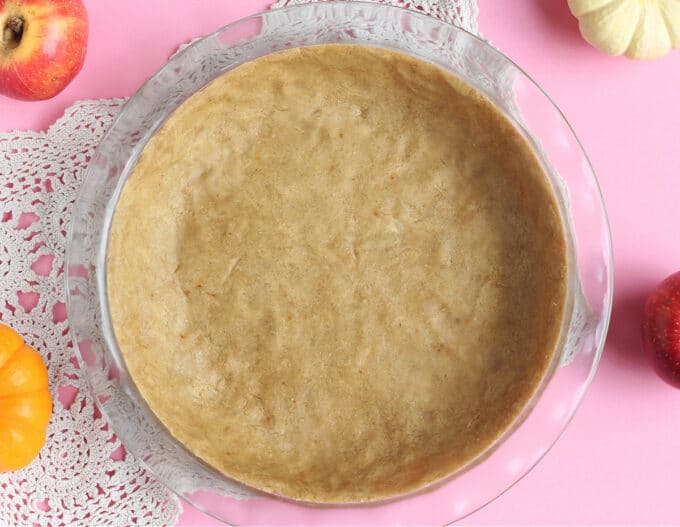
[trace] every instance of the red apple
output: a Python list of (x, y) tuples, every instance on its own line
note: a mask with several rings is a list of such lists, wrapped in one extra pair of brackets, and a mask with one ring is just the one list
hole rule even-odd
[(81, 69), (86, 51), (89, 25), (86, 10), (81, 0), (0, 0), (0, 93), (14, 98), (28, 100), (48, 99), (62, 91)]
[(663, 280), (648, 298), (645, 305), (642, 326), (644, 349), (658, 374), (667, 382), (676, 387), (680, 388), (680, 271)]

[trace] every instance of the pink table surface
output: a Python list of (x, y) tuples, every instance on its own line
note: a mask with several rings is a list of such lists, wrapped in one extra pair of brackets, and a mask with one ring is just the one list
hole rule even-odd
[[(589, 155), (600, 181), (611, 220), (615, 257), (615, 302), (612, 323), (600, 370), (580, 410), (558, 443), (530, 474), (488, 506), (459, 523), (466, 525), (530, 525), (680, 524), (680, 393), (661, 382), (644, 361), (640, 351), (639, 317), (645, 295), (655, 283), (680, 267), (680, 51), (650, 63), (603, 56), (583, 42), (563, 0), (479, 0), (481, 31), (522, 67), (548, 92), (569, 119)], [(63, 93), (50, 101), (35, 103), (17, 102), (0, 96), (0, 131), (46, 128), (75, 100), (129, 96), (164, 63), (178, 43), (211, 31), (228, 22), (266, 7), (269, 0), (118, 0), (111, 2), (88, 0), (92, 32), (86, 64), (78, 77)], [(179, 524), (183, 526), (220, 524), (186, 505)]]

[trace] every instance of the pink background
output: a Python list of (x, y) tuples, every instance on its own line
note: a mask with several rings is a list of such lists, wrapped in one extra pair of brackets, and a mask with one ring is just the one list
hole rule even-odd
[[(558, 443), (530, 474), (490, 505), (459, 523), (467, 525), (505, 525), (680, 524), (680, 393), (661, 382), (644, 361), (640, 350), (639, 321), (644, 296), (657, 282), (680, 267), (680, 51), (650, 63), (605, 57), (591, 48), (580, 38), (576, 21), (569, 14), (565, 0), (479, 0), (481, 32), (522, 67), (549, 93), (570, 121), (588, 153), (600, 181), (610, 217), (614, 243), (616, 287), (612, 323), (600, 370), (580, 410)], [(66, 91), (50, 101), (34, 103), (17, 102), (0, 96), (0, 130), (45, 129), (75, 100), (129, 96), (164, 63), (179, 43), (206, 33), (237, 18), (265, 8), (270, 0), (229, 1), (221, 0), (119, 0), (113, 2), (86, 0), (91, 20), (91, 34), (86, 65)], [(187, 505), (179, 525), (220, 525)]]

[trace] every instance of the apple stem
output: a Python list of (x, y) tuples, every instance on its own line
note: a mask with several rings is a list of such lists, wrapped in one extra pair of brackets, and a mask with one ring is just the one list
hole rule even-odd
[(25, 21), (23, 17), (19, 16), (10, 16), (8, 19), (3, 30), (2, 37), (4, 46), (8, 49), (13, 49), (19, 46), (25, 29)]

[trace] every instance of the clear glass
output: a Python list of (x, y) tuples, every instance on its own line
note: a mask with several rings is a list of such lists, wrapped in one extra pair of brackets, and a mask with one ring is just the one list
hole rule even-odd
[[(463, 30), (415, 12), (379, 4), (355, 2), (330, 2), (302, 5), (258, 14), (234, 23), (198, 41), (173, 58), (128, 101), (102, 141), (89, 166), (74, 211), (67, 253), (67, 309), (76, 352), (101, 410), (130, 453), (134, 455), (168, 487), (196, 507), (231, 524), (271, 524), (447, 524), (485, 505), (519, 480), (542, 458), (570, 421), (594, 375), (604, 344), (611, 309), (613, 280), (610, 233), (600, 191), (588, 159), (567, 121), (544, 92), (520, 69), (490, 45)], [(142, 148), (167, 117), (188, 97), (217, 76), (249, 60), (284, 49), (326, 43), (350, 43), (378, 46), (410, 54), (445, 68), (486, 94), (531, 142), (553, 184), (561, 206), (570, 244), (569, 300), (558, 354), (536, 395), (512, 427), (485, 454), (448, 479), (424, 491), (387, 502), (339, 507), (315, 507), (261, 494), (230, 480), (191, 454), (169, 434), (144, 402), (128, 373), (113, 336), (108, 311), (105, 268), (110, 223), (121, 189)]]

